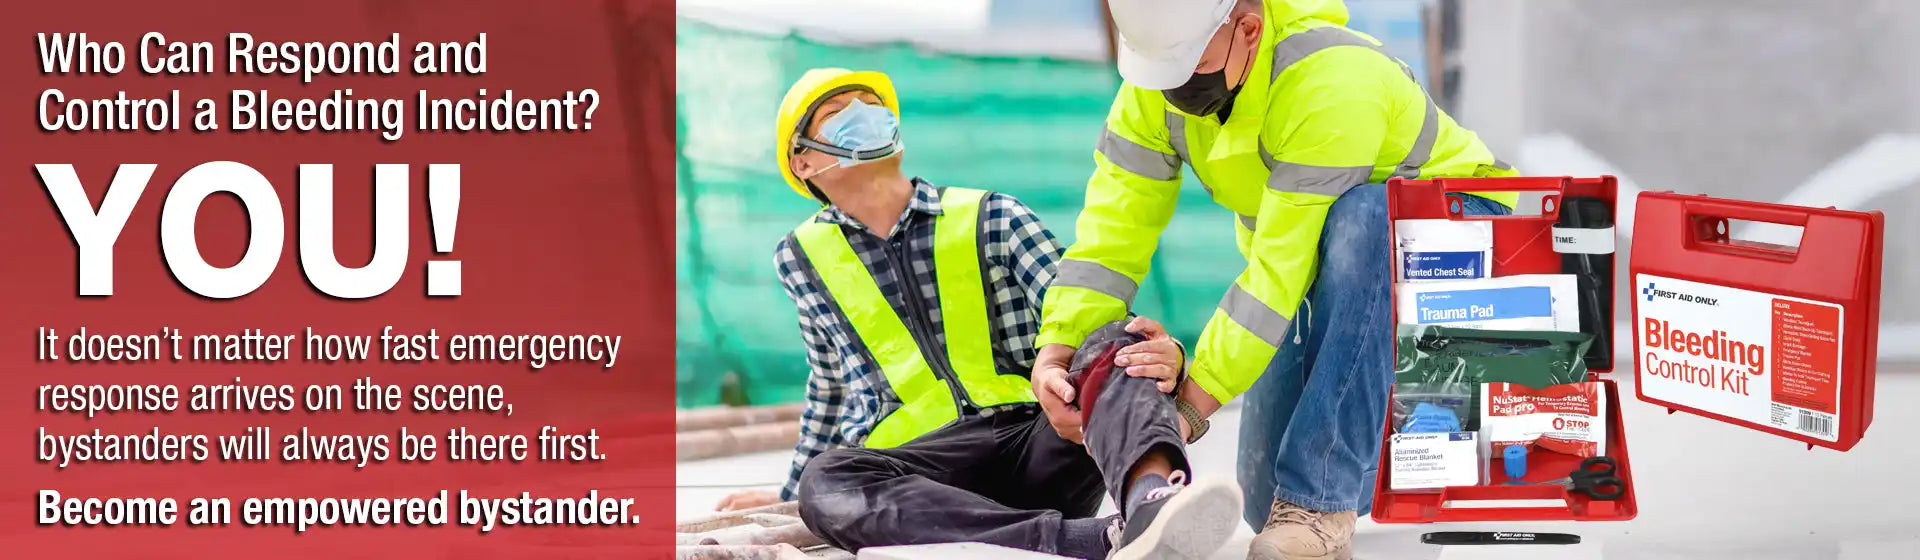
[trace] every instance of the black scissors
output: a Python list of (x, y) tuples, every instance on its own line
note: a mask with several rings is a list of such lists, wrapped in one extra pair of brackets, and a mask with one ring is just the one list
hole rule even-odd
[(1596, 456), (1582, 461), (1577, 469), (1573, 471), (1566, 477), (1542, 483), (1560, 485), (1572, 492), (1586, 494), (1592, 499), (1609, 501), (1618, 499), (1624, 495), (1626, 487), (1625, 481), (1615, 475), (1617, 463), (1608, 456)]

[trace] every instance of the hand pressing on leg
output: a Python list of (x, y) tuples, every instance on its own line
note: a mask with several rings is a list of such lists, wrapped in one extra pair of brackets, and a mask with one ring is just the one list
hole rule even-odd
[(1221, 404), (1197, 385), (1186, 373), (1187, 362), (1183, 346), (1156, 321), (1145, 317), (1136, 317), (1125, 325), (1125, 332), (1145, 339), (1122, 348), (1114, 364), (1123, 368), (1127, 376), (1154, 379), (1159, 392), (1171, 394), (1187, 409), (1182, 411), (1179, 426), (1182, 440), (1190, 442), (1196, 437), (1195, 430), (1204, 428), (1204, 419), (1219, 408)]
[(1077, 396), (1075, 388), (1068, 380), (1068, 370), (1075, 353), (1075, 348), (1063, 345), (1053, 344), (1042, 347), (1038, 352), (1030, 378), (1032, 389), (1050, 424), (1061, 438), (1077, 443), (1082, 443), (1082, 430), (1084, 421), (1080, 413), (1072, 404)]
[(1184, 351), (1176, 339), (1169, 335), (1161, 324), (1147, 317), (1136, 317), (1126, 325), (1126, 332), (1145, 337), (1145, 341), (1132, 344), (1121, 349), (1115, 359), (1114, 365), (1124, 367), (1127, 376), (1155, 379), (1158, 390), (1164, 393), (1173, 393), (1178, 389), (1183, 377), (1185, 360)]

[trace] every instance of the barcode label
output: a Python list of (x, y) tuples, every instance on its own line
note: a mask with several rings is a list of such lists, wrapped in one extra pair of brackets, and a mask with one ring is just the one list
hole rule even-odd
[(1826, 414), (1803, 410), (1799, 410), (1798, 425), (1799, 430), (1806, 433), (1823, 436), (1831, 436), (1833, 432), (1833, 416)]

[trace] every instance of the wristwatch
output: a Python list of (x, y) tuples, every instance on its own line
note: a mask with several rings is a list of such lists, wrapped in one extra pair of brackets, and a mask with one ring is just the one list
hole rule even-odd
[(1192, 366), (1192, 361), (1187, 360), (1187, 346), (1179, 339), (1175, 338), (1172, 345), (1181, 351), (1181, 372), (1173, 380), (1173, 410), (1181, 410), (1181, 418), (1187, 418), (1187, 441), (1188, 445), (1200, 440), (1200, 435), (1206, 435), (1206, 429), (1209, 425), (1205, 418), (1200, 418), (1200, 410), (1194, 410), (1194, 405), (1190, 405), (1181, 398), (1181, 391), (1187, 390), (1187, 366)]
[(1208, 431), (1210, 424), (1192, 405), (1179, 397), (1179, 392), (1186, 389), (1189, 372), (1190, 360), (1186, 360), (1186, 349), (1176, 338), (1174, 342), (1182, 355), (1182, 363), (1176, 378), (1174, 398), (1176, 409), (1186, 421), (1190, 430), (1186, 443), (1191, 444), (1196, 442)]
[(1208, 420), (1204, 419), (1194, 407), (1186, 401), (1176, 398), (1175, 403), (1177, 410), (1186, 421), (1190, 429), (1186, 443), (1191, 444), (1197, 442), (1208, 431), (1210, 424)]

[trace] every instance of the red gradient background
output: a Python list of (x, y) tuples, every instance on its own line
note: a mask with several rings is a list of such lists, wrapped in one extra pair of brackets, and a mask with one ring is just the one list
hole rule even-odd
[[(0, 556), (157, 557), (659, 557), (669, 554), (672, 507), (672, 208), (671, 177), (672, 6), (664, 0), (525, 2), (446, 0), (307, 2), (208, 0), (185, 2), (30, 2), (10, 4), (0, 22), (0, 158), (0, 409), (0, 494)], [(141, 132), (43, 133), (35, 122), (38, 96), (49, 87), (73, 97), (158, 97), (180, 88), (189, 125), (191, 99), (208, 96), (225, 106), (229, 89), (268, 89), (275, 98), (320, 98), (345, 87), (360, 97), (411, 97), (420, 88), (448, 98), (512, 89), (521, 97), (552, 97), (591, 87), (603, 96), (590, 132), (428, 134), (410, 130), (397, 143), (384, 142), (377, 133)], [(507, 528), (482, 536), (472, 527), (317, 528), (300, 535), (284, 527), (65, 528), (36, 526), (34, 496), (43, 487), (71, 496), (175, 496), (202, 496), (237, 498), (252, 496), (428, 496), (443, 489), (491, 496), (534, 494), (574, 498), (596, 488), (605, 496), (638, 498), (639, 528)], [(577, 362), (534, 371), (520, 365), (352, 363), (177, 363), (102, 365), (35, 361), (37, 327), (145, 334), (167, 325), (191, 333), (236, 333), (246, 328), (298, 335), (307, 327), (332, 334), (377, 336), (386, 324), (403, 331), (451, 333), (616, 334), (624, 337), (615, 369)], [(54, 433), (195, 432), (215, 436), (271, 425), (277, 437), (307, 426), (317, 433), (392, 434), (401, 426), (442, 436), (454, 424), (480, 432), (537, 434), (543, 424), (571, 430), (599, 429), (605, 462), (584, 464), (399, 463), (369, 465), (253, 463), (83, 464), (63, 470), (37, 461), (27, 445), (42, 425)], [(35, 393), (41, 384), (168, 383), (185, 386), (233, 381), (249, 384), (341, 384), (366, 376), (384, 384), (503, 384), (515, 415), (324, 413), (124, 414), (94, 419), (35, 411)], [(223, 160), (249, 164), (275, 184), (288, 227), (278, 269), (261, 289), (232, 301), (203, 299), (175, 283), (157, 244), (160, 207), (174, 180), (197, 163)], [(323, 76), (305, 85), (295, 76), (146, 76), (138, 73), (138, 38), (150, 30), (177, 41), (213, 41), (223, 71), (227, 32), (248, 32), (258, 41), (361, 41), (400, 33), (404, 49), (416, 41), (469, 41), (488, 32), (487, 73), (475, 76)], [(311, 289), (298, 266), (297, 164), (334, 164), (336, 250), (343, 265), (360, 267), (371, 257), (372, 165), (411, 163), (411, 235), (406, 276), (387, 294), (367, 300), (337, 300)], [(77, 250), (34, 169), (36, 163), (72, 163), (96, 205), (120, 163), (159, 164), (115, 247), (113, 296), (77, 297)], [(128, 68), (117, 76), (42, 76), (35, 41), (36, 32), (78, 32), (128, 45)], [(427, 216), (425, 168), (430, 163), (461, 164), (463, 193), (454, 250), (435, 255)], [(201, 207), (197, 240), (210, 263), (227, 267), (243, 255), (248, 225), (238, 199), (220, 194)], [(464, 296), (424, 297), (426, 259), (461, 260)]]

